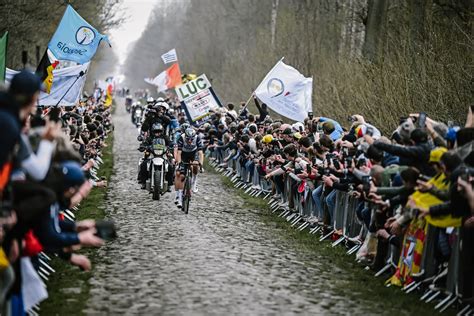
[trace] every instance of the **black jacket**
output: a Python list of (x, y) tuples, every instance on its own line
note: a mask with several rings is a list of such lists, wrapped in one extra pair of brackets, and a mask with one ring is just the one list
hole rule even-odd
[(388, 144), (381, 142), (375, 142), (374, 145), (376, 148), (397, 156), (400, 157), (400, 164), (409, 166), (417, 168), (421, 173), (425, 175), (432, 176), (435, 174), (435, 170), (429, 165), (429, 161), (430, 153), (433, 148), (431, 144), (427, 142), (418, 144), (411, 146), (404, 146), (398, 145)]
[(151, 129), (154, 123), (159, 123), (163, 125), (164, 129), (170, 124), (171, 120), (167, 115), (162, 115), (158, 116), (158, 115), (154, 113), (146, 116), (146, 117), (141, 128), (142, 132), (151, 132)]
[(0, 170), (2, 169), (4, 164), (9, 160), (13, 151), (15, 145), (19, 142), (20, 138), (21, 126), (20, 121), (18, 115), (18, 109), (14, 103), (10, 98), (8, 94), (4, 93), (0, 93)]

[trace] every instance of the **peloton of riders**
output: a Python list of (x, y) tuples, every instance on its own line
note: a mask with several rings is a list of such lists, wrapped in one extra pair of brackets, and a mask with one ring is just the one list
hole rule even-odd
[[(198, 190), (197, 174), (202, 170), (204, 155), (204, 147), (203, 140), (189, 124), (183, 121), (180, 127), (174, 111), (163, 98), (154, 99), (149, 96), (146, 101), (146, 107), (142, 112), (144, 117), (143, 122), (140, 128), (140, 135), (138, 139), (141, 143), (138, 150), (145, 153), (140, 163), (139, 168), (138, 180), (142, 189), (146, 189), (146, 183), (150, 176), (149, 161), (153, 158), (147, 149), (158, 139), (162, 139), (164, 144), (169, 151), (167, 158), (170, 166), (166, 173), (166, 180), (168, 183), (168, 193), (173, 182), (175, 187), (175, 204), (181, 209), (182, 203), (185, 171), (187, 167), (192, 167), (192, 189), (195, 194)], [(132, 122), (135, 123), (134, 116), (135, 109), (141, 109), (141, 104), (138, 102), (134, 102), (135, 107), (131, 109), (132, 115)]]

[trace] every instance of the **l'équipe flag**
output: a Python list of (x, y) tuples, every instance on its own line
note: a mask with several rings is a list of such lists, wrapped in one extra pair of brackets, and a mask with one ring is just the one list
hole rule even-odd
[(166, 70), (162, 72), (154, 78), (144, 78), (145, 82), (157, 86), (158, 92), (162, 92), (176, 87), (182, 83), (181, 78), (181, 74), (179, 64), (174, 64)]
[(105, 39), (109, 44), (107, 36), (101, 34), (78, 14), (69, 4), (66, 10), (57, 29), (48, 45), (48, 47), (57, 59), (62, 60), (68, 60), (83, 64), (89, 61), (94, 55), (101, 41)]
[(1, 82), (5, 81), (6, 67), (7, 50), (8, 36), (8, 32), (6, 32), (0, 39), (0, 82)]
[(177, 49), (173, 49), (169, 51), (161, 56), (162, 59), (165, 64), (176, 62), (178, 61), (176, 50)]
[(306, 78), (297, 70), (291, 66), (284, 64), (282, 59), (273, 67), (260, 84), (255, 91), (256, 96), (269, 107), (276, 112), (284, 116), (293, 120), (303, 122), (306, 117), (308, 112), (312, 111), (312, 78)]
[(42, 90), (48, 94), (50, 94), (53, 81), (53, 71), (59, 63), (59, 61), (54, 59), (54, 55), (53, 57), (51, 53), (48, 48), (44, 54), (35, 72), (38, 77), (40, 77), (43, 84)]

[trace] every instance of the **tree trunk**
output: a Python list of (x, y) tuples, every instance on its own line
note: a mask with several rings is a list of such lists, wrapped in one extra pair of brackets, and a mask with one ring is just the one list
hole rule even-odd
[(410, 18), (410, 46), (412, 50), (412, 53), (417, 53), (424, 50), (422, 49), (418, 49), (418, 47), (422, 47), (428, 36), (427, 31), (428, 24), (430, 20), (431, 14), (432, 0), (409, 0)]
[(368, 3), (367, 23), (366, 25), (365, 40), (363, 50), (363, 55), (370, 61), (376, 63), (380, 58), (382, 51), (383, 44), (385, 35), (385, 27), (387, 15), (389, 0), (369, 0)]
[(279, 0), (273, 0), (272, 2), (271, 21), (271, 46), (273, 50), (275, 47), (275, 39), (276, 27), (278, 10)]

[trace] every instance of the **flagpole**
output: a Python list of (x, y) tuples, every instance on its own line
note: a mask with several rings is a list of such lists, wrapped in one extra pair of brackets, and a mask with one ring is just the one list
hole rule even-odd
[(282, 57), (272, 68), (262, 80), (260, 84), (254, 89), (249, 98), (246, 102), (243, 108), (240, 110), (239, 115), (245, 111), (246, 107), (247, 109), (248, 104), (252, 98), (252, 97), (255, 93), (256, 90), (260, 87), (261, 83), (265, 81), (270, 73), (274, 70), (277, 65), (284, 60), (285, 57)]
[(5, 31), (7, 32), (3, 35), (6, 36), (5, 43), (5, 51), (4, 60), (5, 64), (3, 76), (4, 80), (3, 79), (4, 83), (6, 79), (6, 69), (7, 69), (6, 65), (8, 50), (8, 40), (9, 36), (8, 35), (8, 31)]
[(60, 103), (63, 99), (68, 93), (70, 90), (81, 77), (84, 76), (85, 72), (81, 70), (80, 72), (73, 83), (71, 85), (60, 99), (55, 106), (56, 107), (58, 107)]

